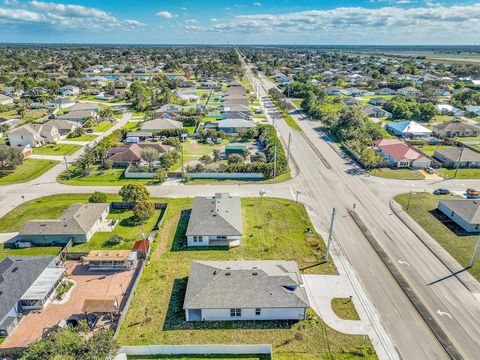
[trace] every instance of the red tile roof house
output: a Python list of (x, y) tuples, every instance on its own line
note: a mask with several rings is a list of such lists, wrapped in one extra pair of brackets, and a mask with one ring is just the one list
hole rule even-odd
[(151, 143), (139, 143), (137, 144), (133, 144), (114, 147), (109, 149), (109, 153), (106, 159), (112, 161), (114, 167), (126, 167), (131, 164), (135, 163), (137, 164), (142, 161), (141, 157), (141, 153), (142, 149), (149, 147), (157, 150), (160, 155), (171, 151), (172, 147), (166, 145)]
[(426, 156), (410, 147), (403, 142), (397, 139), (383, 139), (374, 141), (376, 151), (382, 154), (385, 160), (392, 166), (398, 168), (425, 168), (430, 166), (431, 160)]

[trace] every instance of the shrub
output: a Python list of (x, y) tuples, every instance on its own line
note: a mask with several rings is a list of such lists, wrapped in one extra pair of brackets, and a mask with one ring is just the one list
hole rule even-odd
[(107, 196), (105, 193), (99, 192), (94, 192), (94, 193), (90, 195), (89, 200), (88, 198), (89, 203), (106, 203), (107, 201)]

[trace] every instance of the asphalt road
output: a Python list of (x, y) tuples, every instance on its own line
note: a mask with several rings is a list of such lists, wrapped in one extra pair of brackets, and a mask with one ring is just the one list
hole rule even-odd
[[(479, 185), (479, 181), (426, 181), (414, 182), (380, 179), (361, 174), (357, 166), (347, 159), (342, 159), (314, 128), (319, 125), (303, 119), (301, 115), (294, 115), (308, 140), (299, 132), (294, 130), (278, 117), (271, 103), (265, 100), (266, 109), (276, 120), (277, 129), (285, 140), (292, 133), (292, 154), (299, 168), (301, 182), (316, 212), (326, 228), (333, 206), (339, 214), (335, 226), (335, 239), (344, 251), (357, 272), (364, 287), (380, 315), (382, 323), (387, 329), (401, 356), (405, 359), (445, 359), (446, 354), (371, 247), (347, 212), (356, 204), (356, 211), (393, 261), (397, 262), (402, 274), (465, 358), (470, 359), (478, 358), (480, 349), (480, 303), (415, 236), (390, 210), (388, 201), (393, 195), (411, 190), (423, 191), (445, 186), (459, 191), (468, 186)], [(257, 86), (263, 98), (267, 100), (265, 90), (274, 85), (267, 79), (261, 76), (261, 86)], [(312, 145), (322, 154), (323, 162), (311, 146)], [(428, 285), (442, 278), (447, 278), (432, 285)]]

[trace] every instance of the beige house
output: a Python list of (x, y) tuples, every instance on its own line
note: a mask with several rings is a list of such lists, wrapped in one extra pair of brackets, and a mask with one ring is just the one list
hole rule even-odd
[(8, 137), (11, 147), (24, 147), (29, 145), (33, 148), (35, 147), (39, 147), (47, 143), (57, 143), (60, 139), (60, 134), (57, 128), (51, 121), (43, 124), (27, 124), (11, 130), (7, 132)]

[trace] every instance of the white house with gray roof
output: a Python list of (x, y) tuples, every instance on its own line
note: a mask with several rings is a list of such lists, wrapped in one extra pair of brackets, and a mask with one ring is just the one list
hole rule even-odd
[(227, 193), (218, 193), (211, 197), (196, 197), (193, 205), (186, 233), (186, 237), (188, 246), (239, 246), (241, 241), (242, 231), (242, 218), (240, 197), (235, 197), (231, 196)]
[(306, 310), (309, 306), (307, 296), (296, 261), (272, 260), (236, 261), (198, 261), (192, 262), (183, 307), (185, 311), (187, 321), (226, 321), (249, 320), (304, 320), (306, 315)]
[(480, 232), (480, 200), (458, 199), (446, 200), (440, 200), (438, 206), (438, 210), (445, 214), (449, 218), (462, 228), (467, 232)]
[(19, 234), (19, 238), (23, 241), (27, 241), (37, 244), (65, 244), (72, 239), (77, 243), (87, 243), (93, 235), (99, 228), (105, 220), (109, 212), (109, 204), (105, 203), (77, 203), (70, 206), (62, 215), (59, 219), (53, 220), (35, 220), (27, 221), (23, 226)]

